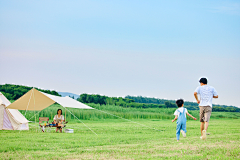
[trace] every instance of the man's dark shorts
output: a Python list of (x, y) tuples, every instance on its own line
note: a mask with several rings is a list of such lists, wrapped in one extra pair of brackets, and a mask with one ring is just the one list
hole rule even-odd
[(212, 110), (212, 107), (208, 106), (199, 106), (200, 108), (200, 122), (209, 122)]

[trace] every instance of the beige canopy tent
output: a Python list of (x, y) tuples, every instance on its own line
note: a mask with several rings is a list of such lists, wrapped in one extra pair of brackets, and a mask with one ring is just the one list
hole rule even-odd
[[(27, 110), (35, 111), (36, 110), (40, 111), (55, 103), (56, 102), (65, 108), (67, 107), (71, 108), (86, 109), (95, 109), (86, 105), (67, 96), (65, 97), (60, 97), (56, 96), (41, 92), (33, 88), (17, 100), (8, 106), (7, 107), (8, 109), (12, 109)], [(86, 125), (72, 113), (68, 110), (71, 114), (87, 127), (95, 134), (98, 135)], [(36, 115), (35, 117), (35, 122), (36, 120)], [(65, 111), (65, 115), (66, 117), (66, 113)]]
[(41, 92), (33, 88), (17, 100), (8, 106), (6, 107), (10, 109), (27, 110), (36, 110), (40, 111), (55, 103), (56, 102), (60, 104), (61, 106), (66, 107), (72, 108), (87, 109), (95, 109), (84, 104), (69, 97), (60, 97), (56, 96)]
[(16, 109), (11, 109), (5, 108), (11, 104), (11, 103), (0, 91), (0, 130), (29, 130), (28, 122), (30, 122)]

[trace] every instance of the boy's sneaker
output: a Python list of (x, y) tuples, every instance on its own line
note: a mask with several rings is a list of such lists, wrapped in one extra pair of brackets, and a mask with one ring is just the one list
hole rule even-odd
[(185, 136), (186, 138), (186, 134), (182, 129), (181, 132), (184, 138)]
[(206, 138), (206, 130), (203, 130), (202, 133), (202, 139), (205, 140)]
[(202, 139), (202, 136), (199, 138)]

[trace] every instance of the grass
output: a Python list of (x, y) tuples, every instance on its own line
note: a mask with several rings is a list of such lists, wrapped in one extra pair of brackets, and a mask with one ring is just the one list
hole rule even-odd
[[(68, 108), (71, 112), (79, 118), (85, 120), (92, 120), (97, 121), (95, 120), (112, 119), (119, 119), (109, 114), (106, 114), (100, 111), (105, 111), (112, 114), (128, 119), (173, 119), (173, 115), (174, 111), (178, 108), (147, 108), (143, 109), (139, 108), (125, 108), (120, 106), (110, 105), (88, 104), (87, 105), (99, 110), (88, 110)], [(41, 117), (48, 117), (52, 120), (56, 113), (58, 108), (61, 108), (63, 110), (63, 114), (65, 113), (65, 109), (61, 106), (57, 104), (53, 104), (40, 112), (36, 115), (38, 120), (39, 115)], [(211, 116), (211, 118), (219, 119), (220, 118), (227, 118), (236, 119), (240, 118), (240, 113), (238, 112), (213, 112)], [(34, 116), (33, 118), (34, 112), (32, 111), (27, 111), (25, 117), (29, 120), (34, 121)], [(192, 111), (189, 110), (189, 113), (198, 118), (199, 118), (199, 111), (196, 110)], [(67, 110), (67, 120), (75, 119)], [(21, 111), (23, 115), (25, 115), (25, 111)]]
[(180, 142), (176, 142), (175, 133), (176, 123), (172, 123), (171, 120), (151, 119), (132, 119), (136, 122), (161, 131), (157, 131), (128, 121), (117, 119), (101, 119), (97, 120), (84, 120), (82, 121), (99, 135), (97, 136), (93, 133), (81, 123), (75, 120), (71, 120), (67, 127), (74, 129), (74, 134), (61, 133), (54, 133), (54, 129), (49, 133), (44, 133), (36, 132), (37, 125), (33, 123), (30, 123), (30, 131), (0, 131), (0, 155), (1, 159), (240, 159), (240, 123), (239, 119), (211, 119), (208, 132), (212, 133), (210, 134), (205, 141), (200, 140), (199, 126), (200, 122), (191, 120), (187, 121), (187, 138), (180, 137)]

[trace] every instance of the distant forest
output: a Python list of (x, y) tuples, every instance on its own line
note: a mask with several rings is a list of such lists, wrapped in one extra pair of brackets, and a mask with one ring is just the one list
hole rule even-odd
[[(131, 96), (127, 95), (129, 96), (125, 96), (125, 98), (131, 99), (138, 103), (143, 103), (150, 104), (148, 103), (159, 104), (165, 104), (170, 102), (171, 104), (175, 104), (175, 100), (169, 100), (163, 99), (153, 98), (138, 96)], [(213, 104), (213, 111), (222, 112), (222, 111), (225, 112), (240, 112), (240, 108), (234, 106), (218, 105)], [(198, 108), (199, 108), (197, 103), (195, 102), (191, 102), (185, 101), (184, 103), (184, 107), (185, 107), (190, 110), (198, 110)]]
[[(153, 98), (138, 96), (129, 96), (129, 95), (123, 98), (124, 97), (112, 97), (104, 96), (96, 94), (87, 94), (85, 93), (80, 95), (80, 96), (77, 100), (83, 103), (93, 103), (103, 105), (114, 105), (123, 107), (142, 108), (177, 108), (176, 103), (175, 105), (175, 100), (169, 100), (163, 99)], [(26, 93), (27, 92), (33, 88), (31, 87), (24, 86), (20, 85), (6, 84), (4, 85), (0, 85), (0, 91), (4, 96), (10, 100), (16, 100)], [(235, 107), (233, 106), (217, 105), (213, 105), (213, 111), (218, 112), (240, 112), (240, 108)], [(184, 106), (189, 110), (198, 110), (199, 108), (197, 103), (191, 102), (187, 102), (187, 100), (184, 104)], [(52, 95), (61, 96), (58, 92), (49, 90), (43, 90), (38, 88), (34, 88), (45, 93), (52, 94)]]
[[(83, 103), (92, 103), (104, 105), (115, 105), (124, 107), (143, 108), (177, 108), (176, 103), (175, 105), (175, 100), (167, 100), (163, 99), (151, 98), (139, 96), (129, 96), (129, 95), (124, 98), (120, 97), (112, 97), (104, 96), (96, 94), (88, 94), (84, 93), (86, 94), (81, 94), (79, 98), (77, 100)], [(235, 107), (233, 106), (217, 105), (213, 105), (213, 111), (218, 112), (240, 112), (240, 108)], [(199, 110), (198, 104), (193, 102), (189, 102), (187, 100), (184, 104), (184, 108), (185, 107), (189, 110)]]
[[(29, 87), (20, 85), (6, 84), (4, 85), (0, 85), (0, 92), (9, 100), (16, 100), (26, 93), (34, 87)], [(34, 88), (42, 92), (47, 93), (52, 95), (61, 96), (61, 95), (57, 93), (59, 92), (47, 90), (43, 90), (38, 88)]]
[(115, 105), (125, 107), (142, 108), (164, 108), (177, 107), (175, 106), (167, 106), (167, 107), (163, 104), (154, 104), (138, 103), (134, 102), (134, 100), (126, 98), (118, 97), (111, 97), (98, 95), (90, 94), (81, 94), (79, 98), (77, 100), (83, 103), (92, 103), (104, 105)]

